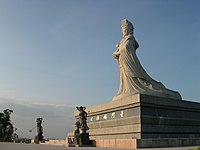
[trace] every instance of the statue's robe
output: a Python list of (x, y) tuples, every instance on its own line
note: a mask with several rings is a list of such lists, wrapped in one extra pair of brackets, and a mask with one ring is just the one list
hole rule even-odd
[(124, 36), (118, 47), (117, 51), (120, 55), (117, 57), (120, 69), (120, 85), (118, 93), (116, 97), (115, 96), (115, 100), (117, 96), (127, 96), (135, 94), (140, 94), (138, 93), (144, 94), (158, 96), (172, 98), (177, 99), (181, 99), (181, 97), (179, 93), (178, 92), (167, 89), (161, 82), (158, 82), (151, 78), (146, 72), (143, 68), (138, 59), (136, 54), (136, 50), (139, 46), (133, 35)]

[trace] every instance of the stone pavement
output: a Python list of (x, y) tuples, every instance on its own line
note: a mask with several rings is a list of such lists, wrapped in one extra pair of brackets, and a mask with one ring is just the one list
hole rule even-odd
[[(0, 143), (0, 150), (115, 150), (111, 148), (104, 148), (88, 147), (71, 147), (59, 146), (45, 145), (29, 144), (25, 144), (9, 143)], [(140, 150), (197, 150), (197, 146), (192, 146), (194, 147), (182, 147), (166, 148), (153, 148), (137, 149)], [(124, 149), (115, 149), (118, 150), (126, 150)]]

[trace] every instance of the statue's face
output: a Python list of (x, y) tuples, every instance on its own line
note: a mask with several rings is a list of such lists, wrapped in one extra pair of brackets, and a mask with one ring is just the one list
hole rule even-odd
[(122, 27), (122, 33), (123, 37), (127, 35), (128, 35), (128, 31), (126, 27)]
[(129, 34), (133, 34), (133, 30), (131, 28), (127, 27), (122, 27), (122, 33), (123, 37), (129, 35)]

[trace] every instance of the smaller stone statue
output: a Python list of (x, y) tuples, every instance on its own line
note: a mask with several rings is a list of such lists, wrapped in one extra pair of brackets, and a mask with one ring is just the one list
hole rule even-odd
[(79, 109), (80, 114), (78, 116), (78, 121), (80, 125), (80, 128), (82, 133), (86, 133), (86, 131), (90, 129), (89, 128), (87, 125), (87, 113), (85, 111), (86, 107), (85, 107), (79, 106), (81, 107), (76, 107), (78, 111)]
[(89, 134), (88, 132), (87, 134), (87, 130), (89, 130), (89, 127), (87, 125), (87, 115), (86, 110), (85, 112), (86, 107), (80, 106), (81, 107), (76, 107), (79, 112), (79, 115), (77, 116), (77, 120), (75, 124), (74, 138), (74, 142), (72, 143), (75, 145), (81, 146), (86, 145), (90, 145)]
[(39, 143), (39, 141), (43, 141), (44, 140), (43, 137), (43, 128), (41, 124), (42, 124), (43, 120), (43, 118), (38, 118), (36, 119), (37, 125), (37, 136), (35, 138), (36, 143)]
[(80, 142), (80, 123), (78, 120), (75, 124), (74, 138), (74, 144), (78, 145)]

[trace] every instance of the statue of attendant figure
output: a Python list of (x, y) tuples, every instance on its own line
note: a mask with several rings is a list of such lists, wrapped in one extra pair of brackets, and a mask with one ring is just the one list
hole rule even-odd
[(121, 24), (123, 38), (119, 44), (116, 45), (117, 49), (113, 54), (113, 56), (117, 61), (119, 65), (120, 71), (120, 85), (119, 90), (117, 94), (112, 100), (116, 100), (126, 96), (128, 96), (136, 94), (143, 94), (157, 96), (162, 97), (166, 97), (176, 99), (180, 99), (181, 101), (181, 96), (178, 92), (167, 89), (161, 82), (158, 82), (151, 78), (146, 72), (143, 68), (138, 59), (136, 55), (136, 49), (140, 46), (133, 35), (134, 31), (134, 28), (131, 22), (130, 23), (127, 19), (123, 19), (125, 20), (122, 20), (122, 26)]
[(85, 111), (86, 107), (85, 107), (79, 106), (81, 107), (76, 107), (78, 111), (79, 109), (80, 114), (79, 112), (78, 118), (78, 122), (76, 124), (78, 123), (82, 132), (82, 133), (86, 133), (86, 131), (90, 129), (89, 128), (87, 125), (87, 113)]
[(42, 124), (42, 122), (43, 118), (37, 118), (36, 120), (37, 124), (37, 128), (38, 136), (37, 134), (38, 141), (42, 141), (43, 139), (43, 128), (41, 124)]

